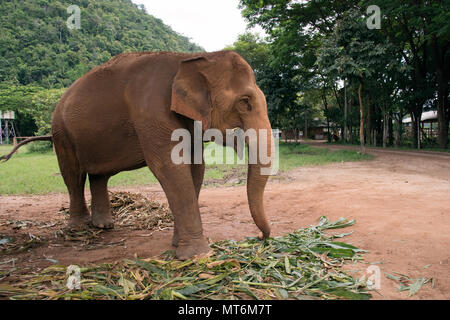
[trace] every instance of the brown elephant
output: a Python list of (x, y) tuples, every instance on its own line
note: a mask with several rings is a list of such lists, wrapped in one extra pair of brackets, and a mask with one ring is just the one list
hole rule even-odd
[[(209, 251), (208, 243), (203, 234), (198, 198), (203, 180), (205, 164), (174, 164), (171, 160), (171, 150), (178, 143), (171, 140), (171, 134), (175, 129), (184, 128), (193, 133), (195, 121), (201, 121), (203, 130), (215, 128), (226, 134), (226, 129), (239, 128), (267, 129), (268, 139), (272, 138), (265, 97), (257, 85), (252, 69), (242, 57), (231, 51), (222, 52), (189, 54), (158, 52), (120, 54), (108, 62), (93, 69), (76, 81), (61, 98), (54, 111), (52, 121), (52, 137), (61, 172), (70, 196), (70, 227), (83, 227), (89, 222), (99, 228), (112, 228), (113, 224), (107, 187), (108, 179), (119, 172), (148, 166), (162, 186), (174, 216), (174, 229), (173, 244), (178, 258), (185, 259)], [(263, 193), (268, 177), (261, 174), (260, 169), (263, 165), (258, 159), (256, 164), (248, 164), (247, 194), (251, 214), (263, 237), (269, 237), (270, 229), (263, 207)], [(84, 195), (85, 180), (88, 174), (90, 183), (92, 218), (87, 208)]]

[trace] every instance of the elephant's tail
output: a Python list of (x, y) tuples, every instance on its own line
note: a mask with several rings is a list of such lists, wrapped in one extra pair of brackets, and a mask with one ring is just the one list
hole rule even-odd
[(0, 156), (0, 161), (8, 161), (17, 150), (24, 145), (34, 141), (52, 141), (52, 136), (50, 135), (46, 136), (38, 136), (29, 138), (23, 141), (14, 147), (14, 149), (8, 154), (1, 157)]

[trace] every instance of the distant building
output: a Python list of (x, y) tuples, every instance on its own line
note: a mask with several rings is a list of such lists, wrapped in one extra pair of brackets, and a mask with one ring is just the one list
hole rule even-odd
[[(437, 111), (426, 111), (428, 112), (423, 112), (421, 118), (421, 122), (431, 123), (439, 121), (438, 120), (438, 118)], [(407, 125), (411, 125), (412, 122), (411, 117), (406, 117), (408, 118), (404, 118), (402, 122)]]
[(14, 139), (16, 136), (17, 128), (16, 130), (15, 119), (15, 115), (14, 111), (0, 111), (0, 144), (7, 144), (12, 143)]
[[(306, 139), (319, 140), (323, 140), (328, 138), (328, 130), (326, 121), (322, 119), (316, 117), (308, 125), (306, 132), (306, 137), (305, 132), (304, 126), (302, 129), (292, 130), (283, 130), (282, 132), (281, 139), (286, 140)], [(330, 123), (330, 128), (335, 124)]]
[[(428, 112), (423, 112), (421, 118), (421, 129), (422, 135), (426, 138), (437, 137), (438, 133), (437, 131), (438, 127), (437, 122), (438, 122), (438, 118), (437, 111), (426, 111)], [(407, 117), (402, 120), (402, 121), (405, 126), (405, 132), (408, 134), (412, 134), (412, 122), (411, 117)]]

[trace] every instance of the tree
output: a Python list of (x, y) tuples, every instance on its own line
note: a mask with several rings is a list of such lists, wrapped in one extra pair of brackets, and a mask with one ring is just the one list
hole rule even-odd
[(270, 58), (270, 47), (269, 43), (262, 39), (260, 35), (249, 32), (239, 35), (237, 41), (233, 43), (233, 45), (225, 47), (224, 50), (233, 50), (240, 54), (250, 65), (254, 71), (256, 78), (263, 75), (264, 70), (269, 62)]
[(129, 0), (118, 1), (110, 0), (99, 1), (83, 0), (75, 2), (81, 8), (81, 30), (67, 28), (66, 21), (69, 16), (66, 10), (69, 4), (61, 0), (50, 1), (40, 0), (20, 1), (0, 1), (0, 82), (12, 82), (19, 85), (34, 85), (47, 88), (57, 88), (68, 87), (83, 74), (92, 68), (107, 61), (113, 56), (123, 52), (140, 51), (159, 51), (194, 52), (204, 50), (200, 47), (191, 43), (189, 39), (175, 32), (160, 20), (150, 15)]
[[(294, 110), (298, 107), (296, 103), (298, 90), (299, 92), (298, 83), (294, 80), (295, 74), (291, 66), (279, 62), (273, 54), (276, 44), (267, 42), (258, 35), (250, 33), (246, 33), (239, 36), (238, 40), (231, 46), (224, 48), (227, 50), (234, 50), (240, 54), (252, 67), (255, 73), (257, 83), (266, 96), (270, 121), (273, 127), (279, 127), (285, 129), (297, 129), (299, 125), (294, 125), (293, 118)], [(295, 123), (300, 123), (294, 114)]]
[[(450, 2), (441, 0), (430, 1), (422, 0), (367, 0), (357, 1), (335, 0), (315, 0), (307, 1), (285, 0), (240, 0), (240, 6), (244, 17), (248, 20), (250, 25), (260, 25), (269, 36), (274, 61), (286, 66), (286, 74), (295, 77), (299, 90), (316, 90), (317, 82), (322, 86), (325, 114), (329, 119), (332, 106), (326, 100), (330, 92), (334, 93), (337, 105), (344, 112), (342, 132), (346, 131), (345, 116), (345, 101), (359, 101), (360, 115), (360, 140), (367, 138), (368, 142), (375, 144), (380, 140), (385, 147), (389, 141), (393, 141), (393, 132), (396, 127), (396, 136), (402, 132), (402, 119), (398, 118), (409, 112), (413, 120), (414, 144), (419, 147), (419, 135), (420, 119), (424, 106), (428, 105), (438, 110), (439, 126), (439, 143), (442, 147), (447, 145), (448, 141), (449, 108), (448, 103), (450, 25), (449, 20)], [(382, 10), (381, 30), (367, 28), (366, 9), (371, 5), (378, 5)], [(344, 90), (347, 95), (336, 89), (336, 80), (345, 80), (348, 90)], [(323, 63), (315, 64), (315, 57), (321, 57)], [(393, 127), (392, 120), (399, 124)], [(402, 137), (397, 137), (396, 142), (400, 141)]]
[(381, 8), (384, 17), (381, 31), (386, 35), (390, 43), (395, 46), (398, 51), (402, 56), (404, 63), (408, 66), (409, 80), (406, 89), (409, 100), (408, 108), (413, 121), (414, 145), (418, 148), (420, 120), (424, 104), (437, 94), (437, 106), (439, 122), (439, 143), (441, 147), (446, 147), (448, 140), (448, 94), (449, 54), (448, 50), (450, 29), (449, 20), (450, 2), (437, 0), (432, 1), (416, 0), (412, 1), (394, 0), (380, 0), (372, 1), (368, 0), (361, 2), (366, 5), (377, 5)]
[(0, 110), (11, 110), (16, 112), (18, 129), (21, 135), (45, 134), (49, 132), (52, 111), (64, 89), (92, 68), (109, 60), (113, 56), (123, 52), (161, 50), (184, 52), (204, 51), (203, 49), (191, 42), (185, 37), (178, 34), (160, 20), (150, 15), (129, 0), (118, 1), (108, 0), (103, 1), (83, 0), (75, 2), (81, 8), (81, 30), (71, 30), (67, 28), (66, 21), (69, 16), (67, 12), (68, 3), (61, 1), (33, 0), (25, 1), (0, 1)]
[(40, 135), (45, 135), (50, 133), (51, 129), (51, 119), (53, 111), (62, 94), (64, 93), (66, 89), (46, 89), (30, 85), (28, 86), (18, 86), (2, 84), (0, 87), (0, 111), (5, 111), (9, 110), (17, 113), (17, 124), (20, 134), (26, 136), (30, 136), (35, 134)]
[(370, 116), (370, 110), (363, 104), (364, 86), (375, 79), (377, 80), (376, 75), (383, 72), (387, 73), (395, 64), (391, 53), (389, 44), (381, 39), (378, 33), (368, 29), (361, 13), (353, 9), (348, 11), (338, 23), (332, 35), (324, 41), (324, 44), (320, 52), (318, 61), (319, 67), (332, 82), (336, 82), (339, 78), (358, 83), (358, 98), (360, 106), (360, 143), (363, 151), (365, 147), (365, 113)]
[(51, 134), (51, 124), (52, 114), (56, 106), (62, 95), (66, 91), (65, 87), (61, 89), (45, 89), (38, 92), (33, 95), (31, 100), (32, 104), (30, 109), (29, 107), (29, 114), (31, 114), (37, 126), (36, 135), (46, 135)]
[(32, 104), (32, 96), (44, 88), (31, 85), (25, 86), (20, 86), (9, 83), (0, 83), (0, 111), (14, 111), (16, 114), (16, 123), (19, 133), (24, 136), (30, 136), (34, 134), (37, 129), (36, 124), (32, 116), (29, 112)]

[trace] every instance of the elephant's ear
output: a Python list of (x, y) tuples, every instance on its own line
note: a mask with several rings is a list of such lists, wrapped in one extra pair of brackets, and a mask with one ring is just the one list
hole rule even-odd
[(181, 62), (177, 73), (174, 79), (172, 87), (171, 110), (196, 121), (201, 121), (203, 130), (207, 130), (210, 126), (212, 108), (210, 94), (208, 88), (208, 81), (204, 72), (209, 63), (208, 59), (204, 57), (196, 57)]

